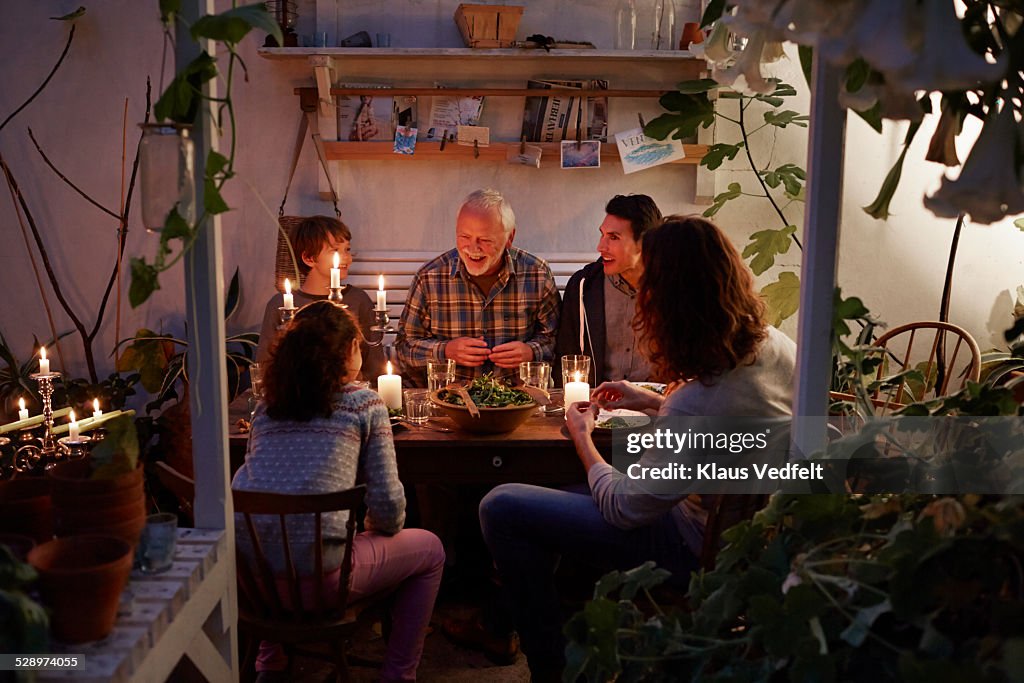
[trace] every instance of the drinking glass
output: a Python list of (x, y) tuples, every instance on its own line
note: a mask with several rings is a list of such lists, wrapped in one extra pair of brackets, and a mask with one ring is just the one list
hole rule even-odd
[(409, 389), (404, 392), (404, 413), (405, 419), (414, 424), (421, 424), (426, 423), (431, 414), (430, 411), (429, 391), (421, 389)]
[(141, 536), (137, 551), (137, 556), (140, 571), (147, 574), (153, 574), (165, 571), (171, 568), (176, 549), (177, 523), (177, 515), (170, 513), (158, 513), (147, 516), (146, 523)]
[(578, 381), (589, 382), (591, 360), (589, 356), (583, 355), (568, 355), (562, 357), (561, 361), (562, 365), (562, 370), (563, 388), (568, 382), (577, 381), (577, 372), (580, 376)]
[(250, 375), (252, 390), (252, 396), (258, 400), (262, 400), (263, 396), (263, 368), (261, 364), (257, 362), (250, 363)]
[(428, 361), (427, 366), (428, 389), (432, 392), (442, 389), (455, 381), (456, 375), (456, 362), (452, 359), (441, 361)]
[[(546, 391), (549, 389), (551, 378), (551, 367), (549, 363), (541, 361), (531, 361), (519, 363), (519, 375), (524, 384)], [(538, 412), (543, 414), (543, 410), (539, 408)]]

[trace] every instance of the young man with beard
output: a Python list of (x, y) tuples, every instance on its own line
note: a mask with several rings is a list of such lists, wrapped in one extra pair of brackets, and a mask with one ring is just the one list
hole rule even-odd
[(573, 274), (566, 288), (556, 346), (555, 361), (565, 355), (586, 355), (591, 357), (591, 386), (596, 386), (602, 382), (620, 380), (642, 381), (651, 379), (651, 367), (643, 351), (642, 343), (632, 326), (637, 293), (643, 270), (641, 243), (644, 232), (662, 223), (662, 213), (648, 195), (617, 195), (608, 202), (605, 209), (607, 215), (599, 228), (600, 236), (597, 247), (601, 258)]

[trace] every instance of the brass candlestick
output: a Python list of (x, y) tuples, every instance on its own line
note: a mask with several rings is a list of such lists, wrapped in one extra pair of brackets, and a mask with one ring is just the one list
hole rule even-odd
[(60, 377), (60, 373), (56, 372), (32, 373), (30, 377), (38, 382), (40, 395), (43, 403), (43, 434), (41, 438), (33, 436), (28, 430), (24, 430), (21, 440), (23, 444), (16, 449), (13, 465), (15, 473), (22, 473), (39, 467), (48, 468), (63, 458), (63, 453), (54, 440), (52, 429), (53, 425), (52, 399), (53, 389), (53, 380)]
[(386, 335), (395, 332), (395, 329), (389, 325), (390, 319), (386, 310), (374, 310), (374, 323), (370, 328), (371, 333), (379, 334), (379, 338), (372, 339), (368, 338), (364, 341), (371, 347), (378, 347), (383, 343)]
[(340, 286), (334, 287), (329, 287), (329, 293), (327, 298), (328, 300), (338, 304), (345, 308), (349, 307), (344, 303), (343, 299), (344, 299), (342, 291), (344, 287)]
[(278, 307), (279, 315), (279, 321), (278, 330), (283, 330), (294, 318), (295, 313), (297, 309), (284, 307)]

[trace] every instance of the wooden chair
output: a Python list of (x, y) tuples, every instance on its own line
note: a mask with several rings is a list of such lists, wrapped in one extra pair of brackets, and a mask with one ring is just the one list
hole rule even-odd
[[(881, 389), (875, 391), (871, 397), (872, 402), (882, 415), (899, 409), (912, 402), (940, 397), (964, 387), (968, 381), (978, 381), (981, 367), (981, 355), (978, 345), (967, 331), (953, 324), (936, 321), (923, 321), (896, 327), (879, 337), (872, 345), (883, 350), (883, 361), (876, 373), (876, 380), (920, 367), (926, 380), (924, 386), (914, 393), (905, 381), (888, 388), (883, 393)], [(838, 392), (830, 392), (831, 401), (856, 401), (855, 395)]]
[[(355, 533), (356, 513), (364, 498), (365, 486), (361, 485), (341, 492), (311, 495), (294, 495), (258, 492), (234, 491), (232, 495), (235, 513), (242, 516), (252, 556), (245, 556), (240, 548), (235, 548), (239, 591), (239, 628), (246, 642), (242, 666), (243, 678), (253, 675), (255, 658), (260, 640), (281, 642), (293, 663), (295, 651), (301, 649), (304, 655), (323, 658), (323, 653), (301, 647), (313, 643), (329, 643), (338, 681), (349, 681), (347, 641), (369, 624), (362, 616), (376, 613), (364, 608), (380, 601), (376, 599), (348, 605), (348, 590), (352, 561), (352, 541)], [(336, 602), (328, 603), (324, 593), (323, 578), (325, 574), (322, 529), (322, 514), (337, 511), (349, 512)], [(315, 515), (315, 536), (311, 575), (301, 576), (297, 568), (301, 559), (296, 553), (295, 543), (289, 536), (286, 520), (289, 515)], [(158, 477), (171, 491), (191, 505), (194, 498), (194, 482), (164, 463), (157, 463)], [(267, 539), (259, 532), (253, 519), (254, 515), (277, 516), (280, 539)], [(278, 542), (282, 543), (285, 565), (284, 575), (277, 574), (272, 570), (267, 551)], [(302, 600), (304, 579), (315, 594), (312, 603)], [(244, 532), (236, 529), (236, 536)]]

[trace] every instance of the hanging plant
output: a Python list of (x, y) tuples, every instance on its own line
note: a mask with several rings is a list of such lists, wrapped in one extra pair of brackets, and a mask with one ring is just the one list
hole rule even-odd
[[(237, 51), (238, 44), (253, 28), (265, 31), (282, 43), (281, 29), (263, 3), (229, 9), (219, 14), (203, 16), (188, 27), (193, 41), (208, 39), (223, 47), (228, 56), (226, 71), (221, 74), (216, 60), (204, 50), (177, 74), (161, 95), (154, 108), (156, 121), (185, 126), (196, 124), (203, 109), (204, 100), (216, 103), (215, 124), (222, 133), (227, 124), (229, 141), (227, 156), (211, 149), (203, 163), (203, 206), (194, 222), (186, 219), (176, 206), (168, 212), (159, 236), (159, 244), (152, 262), (141, 256), (131, 259), (131, 284), (128, 297), (133, 308), (143, 304), (159, 287), (159, 275), (175, 265), (193, 245), (208, 217), (229, 211), (229, 207), (221, 195), (224, 184), (235, 174), (236, 134), (235, 111), (231, 95), (236, 66), (245, 71), (245, 65)], [(179, 0), (160, 0), (160, 12), (165, 34), (170, 42), (176, 24), (181, 21)], [(210, 98), (202, 93), (203, 84), (221, 75), (225, 84), (225, 95), (220, 98)]]

